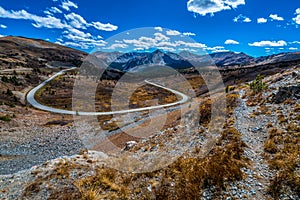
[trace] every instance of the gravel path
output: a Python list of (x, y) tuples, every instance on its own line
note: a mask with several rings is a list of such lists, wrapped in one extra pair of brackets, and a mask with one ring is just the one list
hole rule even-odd
[[(247, 157), (251, 162), (253, 169), (243, 169), (244, 173), (248, 176), (246, 179), (242, 181), (248, 191), (247, 194), (250, 199), (266, 199), (266, 190), (270, 179), (272, 175), (272, 173), (269, 169), (266, 161), (262, 154), (263, 154), (264, 150), (264, 143), (267, 138), (267, 132), (266, 123), (274, 121), (274, 115), (268, 116), (262, 115), (251, 117), (249, 116), (258, 108), (254, 107), (248, 107), (246, 104), (247, 99), (239, 99), (239, 106), (235, 110), (235, 127), (239, 130), (242, 135), (242, 139), (248, 147), (244, 150)], [(241, 91), (239, 96), (243, 96), (243, 91)]]
[[(0, 155), (2, 155), (2, 162), (0, 156), (0, 175), (7, 174), (11, 174), (23, 170), (31, 168), (32, 166), (41, 164), (49, 160), (63, 156), (78, 154), (80, 150), (84, 148), (84, 146), (81, 141), (77, 136), (76, 129), (67, 127), (55, 130), (51, 130), (50, 128), (35, 127), (26, 129), (22, 131), (7, 133), (7, 137), (2, 137), (0, 144)], [(16, 134), (16, 136), (9, 137), (13, 134)]]

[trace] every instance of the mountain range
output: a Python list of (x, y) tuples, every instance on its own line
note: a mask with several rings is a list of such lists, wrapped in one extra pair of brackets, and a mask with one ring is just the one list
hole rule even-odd
[[(300, 52), (284, 53), (255, 58), (244, 53), (228, 52), (221, 52), (204, 55), (200, 55), (185, 51), (179, 53), (165, 52), (160, 50), (156, 50), (152, 52), (131, 52), (127, 53), (115, 52), (103, 52), (99, 51), (92, 54), (94, 58), (100, 59), (110, 66), (110, 68), (120, 72), (135, 71), (139, 66), (152, 65), (166, 65), (176, 69), (186, 68), (190, 68), (198, 64), (202, 66), (213, 65), (220, 67), (227, 67), (234, 66), (236, 67), (248, 65), (264, 65), (282, 62), (288, 62), (298, 60), (300, 60)], [(21, 37), (9, 36), (0, 38), (0, 64), (1, 68), (26, 67), (33, 67), (33, 68), (46, 66), (55, 67), (63, 67), (74, 66), (79, 67), (88, 54), (84, 52), (42, 40)]]
[(226, 52), (221, 52), (204, 55), (193, 54), (193, 53), (187, 51), (183, 51), (177, 54), (170, 52), (164, 52), (160, 50), (157, 50), (153, 52), (132, 52), (123, 54), (119, 52), (95, 52), (94, 55), (99, 58), (105, 61), (111, 68), (119, 70), (125, 72), (129, 71), (133, 71), (140, 66), (147, 65), (165, 65), (177, 69), (186, 68), (190, 68), (197, 65), (200, 66), (208, 66), (215, 65), (220, 68), (229, 67), (252, 66), (259, 65), (263, 65), (300, 60), (300, 52), (293, 52), (283, 53), (267, 56), (263, 56), (256, 58), (248, 55), (244, 53)]

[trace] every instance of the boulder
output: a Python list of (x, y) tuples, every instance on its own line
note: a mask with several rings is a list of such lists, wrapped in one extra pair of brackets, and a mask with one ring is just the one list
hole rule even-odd
[(125, 147), (124, 150), (126, 151), (134, 147), (137, 143), (136, 141), (129, 141), (125, 143)]
[(288, 99), (300, 99), (300, 84), (298, 85), (284, 87), (280, 87), (278, 91), (273, 98), (273, 102), (277, 103), (281, 103)]

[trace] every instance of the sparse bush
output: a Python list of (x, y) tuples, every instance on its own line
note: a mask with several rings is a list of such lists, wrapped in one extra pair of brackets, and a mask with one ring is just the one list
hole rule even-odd
[(251, 90), (256, 94), (268, 88), (267, 84), (263, 82), (263, 80), (264, 76), (260, 75), (257, 75), (256, 79), (252, 81), (249, 85)]
[(7, 122), (11, 121), (11, 119), (10, 114), (9, 116), (8, 114), (4, 116), (0, 116), (0, 120), (3, 121)]
[(6, 76), (2, 76), (1, 78), (1, 82), (2, 81), (6, 83), (10, 82), (9, 81), (9, 80)]
[(7, 89), (6, 94), (6, 95), (11, 96), (13, 96), (13, 94), (11, 90), (9, 89)]

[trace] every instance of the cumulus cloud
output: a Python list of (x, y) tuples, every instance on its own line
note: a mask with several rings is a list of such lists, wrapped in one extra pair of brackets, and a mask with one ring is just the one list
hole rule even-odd
[(296, 9), (295, 13), (296, 17), (294, 19), (293, 17), (293, 22), (294, 20), (296, 24), (300, 24), (300, 8), (299, 8), (297, 9)]
[(232, 20), (237, 23), (238, 22), (244, 23), (242, 22), (247, 23), (248, 23), (252, 21), (249, 17), (244, 16), (244, 15), (241, 14), (239, 15)]
[(300, 41), (294, 41), (292, 42), (290, 43), (292, 44), (300, 44)]
[(8, 27), (6, 25), (0, 24), (0, 28), (6, 29)]
[(196, 36), (196, 34), (191, 32), (184, 32), (183, 35), (188, 36)]
[(32, 14), (24, 10), (16, 11), (10, 10), (12, 11), (8, 11), (4, 9), (0, 6), (0, 18), (19, 19), (34, 21), (32, 25), (37, 28), (43, 27), (50, 28), (56, 28), (60, 29), (68, 27), (68, 25), (64, 24), (61, 20), (52, 16), (43, 17)]
[(179, 31), (175, 30), (168, 30), (167, 29), (166, 34), (172, 36), (176, 36), (181, 34)]
[[(53, 16), (54, 15), (48, 15), (45, 17), (29, 13), (25, 10), (14, 11), (12, 10), (6, 10), (0, 6), (0, 18), (18, 19), (27, 20), (33, 21), (32, 25), (37, 28), (41, 28), (43, 27), (47, 28), (66, 29), (76, 28), (81, 29), (86, 29), (87, 26), (91, 26), (99, 30), (106, 31), (113, 31), (118, 29), (118, 26), (107, 23), (106, 24), (99, 22), (95, 22), (89, 23), (81, 16), (75, 13), (71, 13), (64, 15), (66, 20), (66, 21), (62, 22), (62, 20)], [(60, 12), (56, 9), (53, 10), (57, 10), (54, 12)], [(47, 10), (49, 13), (52, 9), (48, 10)]]
[(201, 43), (195, 42), (190, 42), (180, 41), (176, 41), (175, 43), (180, 46), (182, 46), (194, 48), (206, 48), (206, 45)]
[(213, 47), (209, 47), (205, 48), (207, 50), (212, 52), (213, 53), (224, 52), (228, 52), (230, 51), (224, 48), (226, 47), (222, 46), (217, 46)]
[(257, 23), (266, 23), (268, 20), (264, 18), (258, 18), (257, 21)]
[(180, 48), (177, 50), (182, 51), (186, 51), (193, 52), (197, 52), (197, 50), (189, 48)]
[(87, 22), (86, 21), (83, 17), (75, 13), (71, 13), (66, 15), (65, 14), (65, 18), (69, 23), (70, 25), (76, 28), (86, 29)]
[(69, 1), (63, 1), (61, 7), (66, 10), (69, 11), (70, 11), (70, 8), (73, 7), (77, 9), (78, 8), (77, 4), (74, 3), (74, 2), (67, 0)]
[(111, 23), (106, 23), (106, 24), (99, 22), (93, 22), (89, 24), (89, 26), (93, 26), (95, 28), (99, 30), (108, 31), (114, 31), (118, 29), (118, 26), (110, 24)]
[(161, 33), (156, 33), (155, 32), (154, 37), (150, 37), (142, 36), (137, 39), (124, 39), (123, 41), (125, 44), (132, 45), (134, 49), (143, 50), (147, 50), (151, 48), (156, 48), (161, 49), (167, 51), (173, 51), (177, 49), (192, 48), (198, 49), (201, 48), (205, 48), (206, 46), (205, 44), (194, 42), (189, 42), (180, 40), (172, 41), (171, 38)]
[(177, 50), (175, 48), (162, 46), (163, 47), (158, 47), (156, 48), (160, 49), (164, 51), (174, 52)]
[(224, 44), (229, 45), (235, 45), (239, 44), (239, 42), (231, 39), (227, 39), (224, 43)]
[[(86, 33), (77, 29), (73, 28), (71, 28), (66, 31), (64, 31), (64, 34), (72, 35), (73, 36), (77, 36), (81, 38), (89, 38), (93, 36), (89, 33)], [(66, 38), (74, 40), (75, 39), (69, 38), (68, 38), (69, 36), (66, 37)]]
[(187, 7), (188, 11), (196, 13), (201, 15), (204, 16), (208, 14), (209, 14), (213, 15), (214, 13), (219, 12), (223, 10), (228, 10), (237, 8), (240, 5), (245, 5), (245, 0), (189, 0), (187, 3)]
[(113, 44), (110, 46), (103, 49), (112, 50), (117, 50), (115, 49), (123, 48), (123, 49), (128, 47), (128, 45), (127, 44), (118, 43), (114, 44)]
[(163, 31), (162, 27), (155, 27), (154, 29), (161, 32)]
[(291, 47), (288, 49), (292, 51), (297, 51), (298, 49), (299, 48)]
[(287, 45), (286, 41), (282, 40), (278, 40), (280, 41), (263, 41), (251, 43), (247, 44), (250, 46), (261, 47), (278, 47), (287, 46)]
[(63, 38), (68, 40), (69, 41), (65, 41), (61, 38), (57, 39), (57, 42), (55, 42), (62, 45), (69, 46), (78, 47), (82, 49), (88, 49), (93, 48), (97, 46), (102, 47), (106, 45), (106, 42), (99, 38), (94, 36), (89, 33), (78, 30), (74, 28), (70, 28), (69, 30), (63, 32)]
[(159, 41), (166, 41), (170, 40), (170, 38), (161, 33), (155, 33), (154, 35), (156, 40)]
[(52, 7), (50, 8), (43, 12), (48, 15), (52, 15), (58, 13), (62, 13), (62, 12), (59, 8), (55, 7)]
[(270, 14), (270, 16), (269, 16), (272, 20), (277, 21), (282, 21), (285, 19), (282, 17), (278, 16), (278, 14)]

